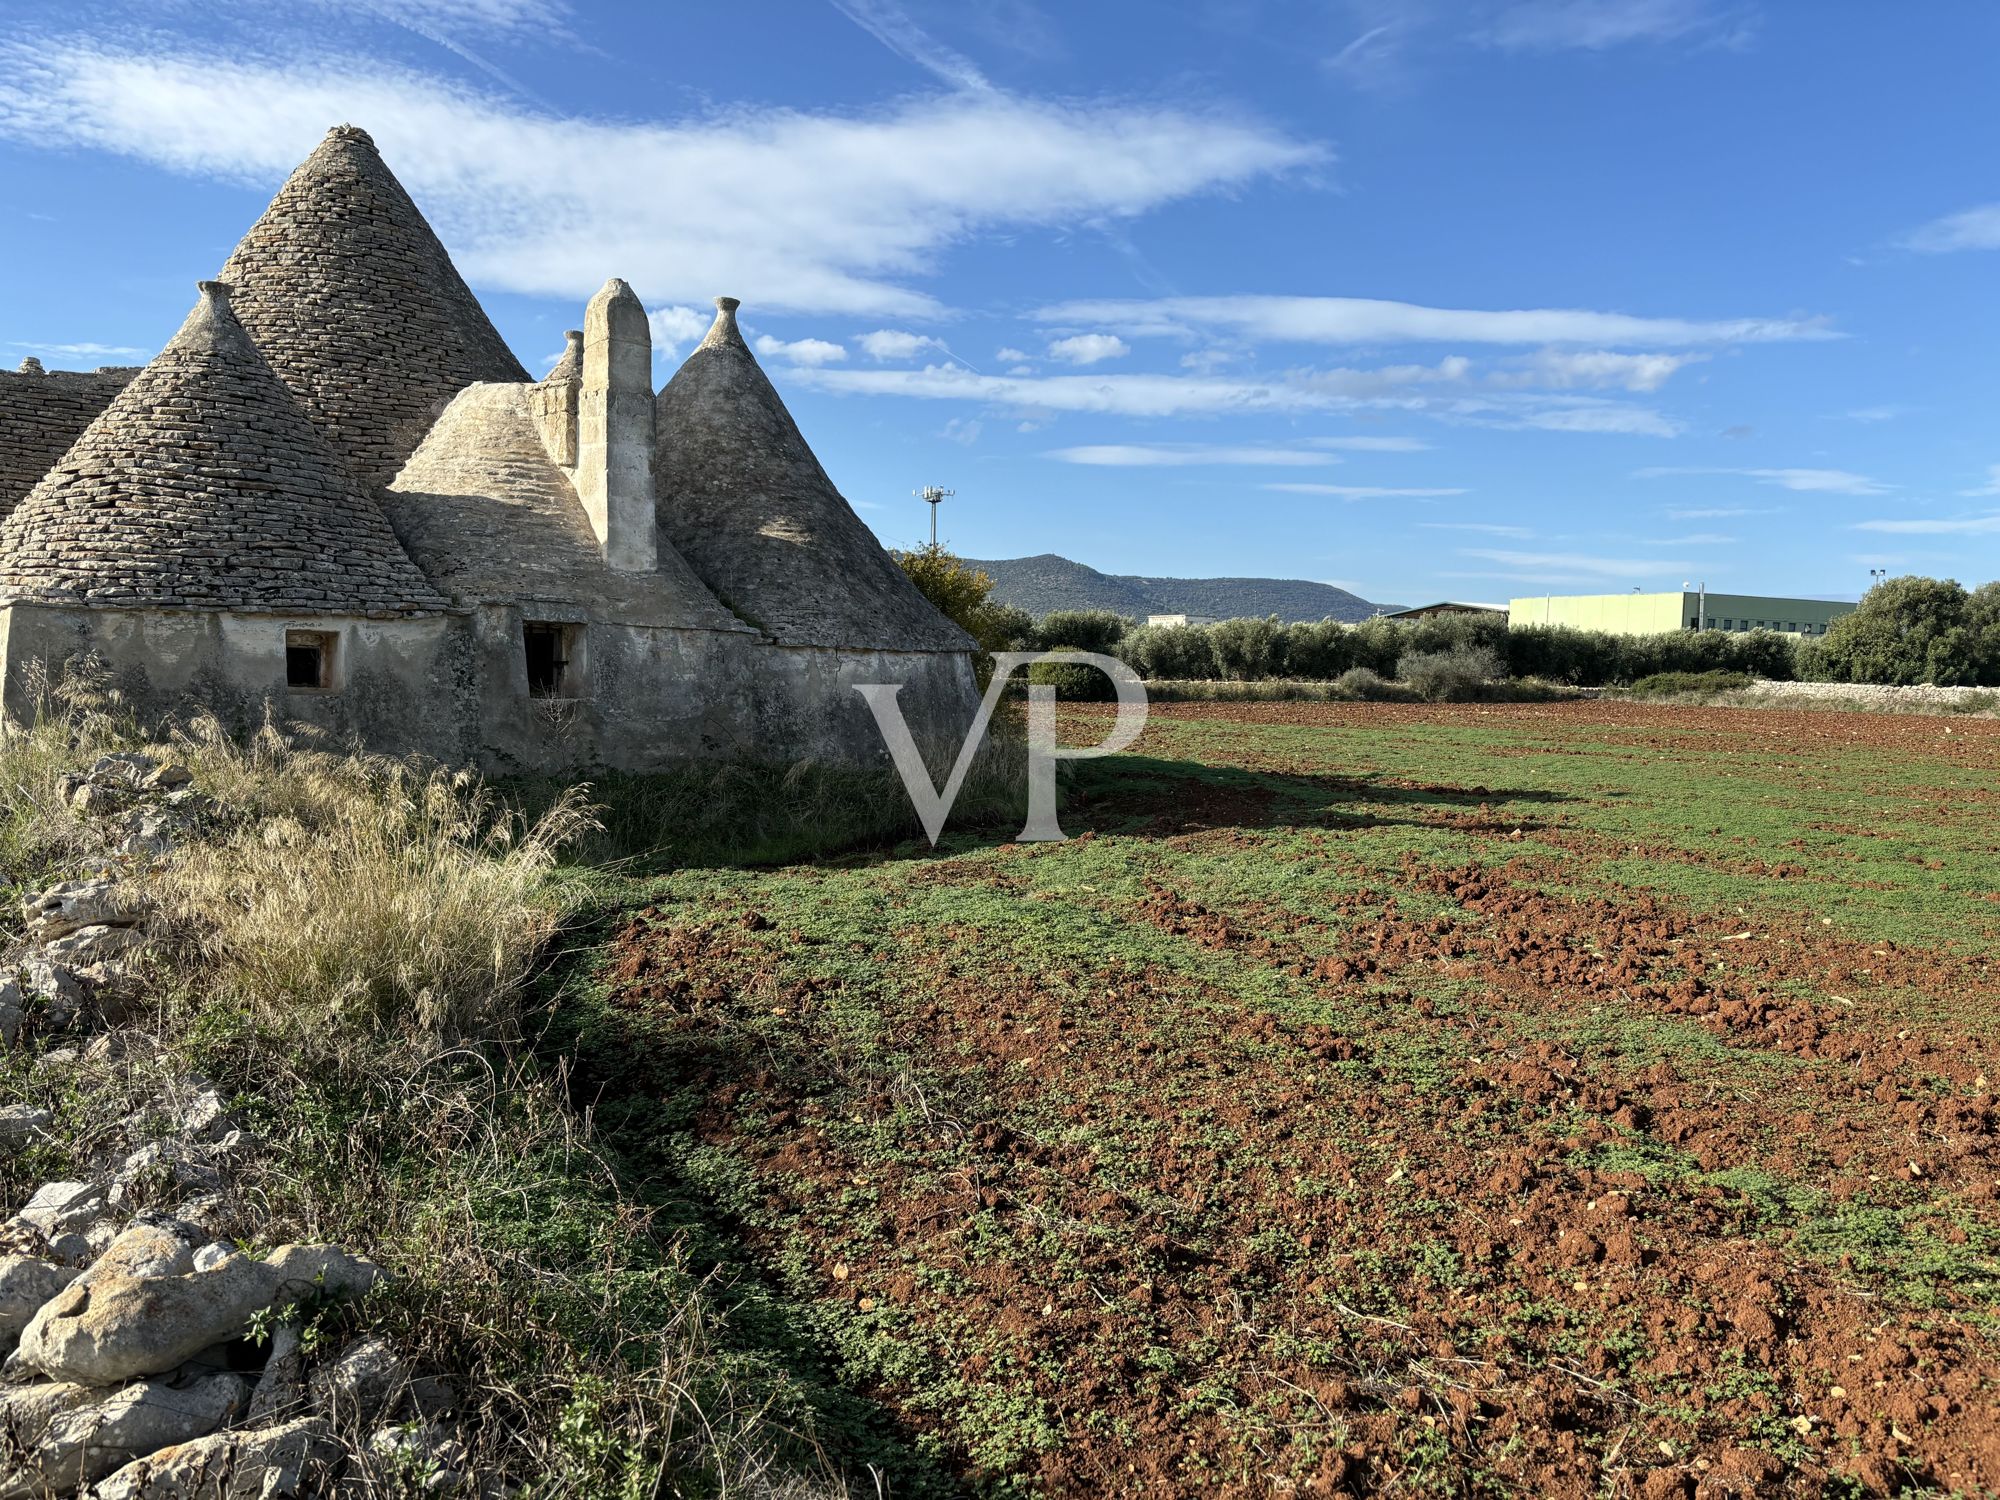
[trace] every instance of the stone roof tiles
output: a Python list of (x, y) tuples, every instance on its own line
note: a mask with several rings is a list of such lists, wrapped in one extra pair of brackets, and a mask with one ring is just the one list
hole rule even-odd
[(525, 381), (530, 377), (493, 327), (422, 215), (360, 128), (336, 126), (291, 177), (231, 254), (220, 275), (233, 287), (237, 315), (282, 380), (360, 476), (372, 484), (385, 484), (395, 475), (448, 401), (468, 384), (481, 381)]
[(0, 373), (0, 519), (4, 517), (67, 450), (137, 372), (137, 368), (105, 367), (93, 372), (44, 371), (37, 360), (23, 360), (19, 372)]
[(446, 603), (411, 562), (365, 487), (316, 430), (233, 316), (227, 286), (204, 281), (200, 300), (169, 345), (125, 387), (0, 527), (0, 603), (24, 600), (62, 605), (330, 614), (391, 614), (441, 609)]
[(383, 496), (384, 509), (405, 546), (431, 580), (461, 605), (590, 601), (604, 618), (621, 623), (725, 631), (745, 630), (714, 598), (662, 538), (655, 572), (618, 572), (607, 566), (572, 483), (546, 449), (533, 407), (537, 386), (480, 383), (460, 393)]
[(837, 648), (957, 652), (975, 649), (970, 639), (926, 601), (834, 487), (737, 329), (734, 298), (719, 298), (713, 328), (657, 398), (655, 484), (663, 531), (701, 579), (733, 610), (783, 643)]

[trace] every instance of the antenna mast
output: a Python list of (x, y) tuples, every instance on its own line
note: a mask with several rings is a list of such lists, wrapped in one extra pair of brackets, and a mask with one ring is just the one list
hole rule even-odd
[(942, 501), (955, 495), (955, 490), (933, 486), (926, 486), (911, 493), (925, 501), (931, 507), (931, 546), (935, 549), (938, 543), (937, 521), (938, 507)]

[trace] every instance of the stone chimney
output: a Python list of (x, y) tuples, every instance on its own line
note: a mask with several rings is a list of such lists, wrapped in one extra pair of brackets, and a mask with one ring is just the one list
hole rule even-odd
[(545, 446), (551, 457), (574, 480), (577, 463), (579, 400), (582, 378), (582, 330), (568, 330), (566, 334), (566, 349), (557, 364), (530, 392), (531, 403)]
[(622, 279), (613, 278), (589, 301), (584, 322), (581, 390), (579, 394), (575, 486), (608, 567), (625, 572), (651, 572), (657, 567), (656, 514), (651, 470), (654, 441), (654, 404), (651, 383), (651, 347), (647, 315), (635, 293)]

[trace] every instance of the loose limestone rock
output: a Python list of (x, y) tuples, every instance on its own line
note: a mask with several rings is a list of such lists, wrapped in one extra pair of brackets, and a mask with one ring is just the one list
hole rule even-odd
[(326, 1493), (325, 1483), (346, 1456), (321, 1419), (302, 1418), (275, 1426), (223, 1432), (167, 1448), (127, 1465), (97, 1484), (91, 1500), (269, 1500)]
[(46, 1383), (0, 1386), (0, 1432), (8, 1435), (16, 1446), (15, 1452), (32, 1451), (43, 1439), (53, 1421), (63, 1413), (97, 1400), (101, 1393), (76, 1383)]
[(30, 941), (43, 944), (89, 927), (133, 927), (146, 916), (146, 902), (129, 884), (104, 877), (63, 882), (23, 901), (22, 906)]
[[(259, 1313), (315, 1294), (339, 1298), (363, 1296), (381, 1275), (372, 1264), (329, 1246), (285, 1246), (264, 1262), (233, 1255), (211, 1270), (167, 1275), (136, 1275), (93, 1267), (86, 1284), (75, 1284), (43, 1307), (22, 1333), (20, 1351), (24, 1362), (54, 1378), (104, 1384), (169, 1370), (210, 1346), (241, 1336)], [(182, 1246), (190, 1269), (193, 1256)]]
[(10, 1346), (42, 1306), (72, 1283), (80, 1273), (75, 1269), (30, 1256), (0, 1255), (0, 1348)]
[(239, 1412), (247, 1396), (247, 1384), (238, 1376), (222, 1373), (180, 1387), (160, 1380), (132, 1383), (87, 1405), (72, 1405), (52, 1418), (42, 1438), (23, 1464), (0, 1479), (0, 1500), (40, 1500), (44, 1495), (73, 1493), (146, 1455), (214, 1433)]
[(47, 1131), (54, 1118), (48, 1110), (28, 1105), (16, 1105), (0, 1109), (0, 1146), (12, 1150), (18, 1148), (36, 1136)]

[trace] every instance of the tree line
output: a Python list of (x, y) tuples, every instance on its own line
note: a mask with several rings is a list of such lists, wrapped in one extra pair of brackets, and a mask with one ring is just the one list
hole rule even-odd
[(1412, 620), (1288, 623), (1272, 618), (1226, 620), (1206, 625), (1141, 625), (1107, 610), (1055, 611), (1039, 619), (991, 599), (993, 581), (940, 547), (896, 554), (922, 593), (977, 640), (983, 651), (1075, 649), (1115, 655), (1145, 679), (1256, 681), (1336, 681), (1355, 673), (1416, 688), (1420, 696), (1448, 696), (1467, 682), (1530, 679), (1575, 686), (1625, 686), (1662, 673), (1736, 673), (1758, 678), (1891, 685), (2000, 686), (2000, 581), (1969, 591), (1954, 581), (1911, 576), (1886, 580), (1869, 591), (1856, 610), (1835, 620), (1824, 636), (1805, 638), (1774, 632), (1683, 631), (1635, 637), (1542, 624), (1510, 629), (1504, 615), (1444, 615)]

